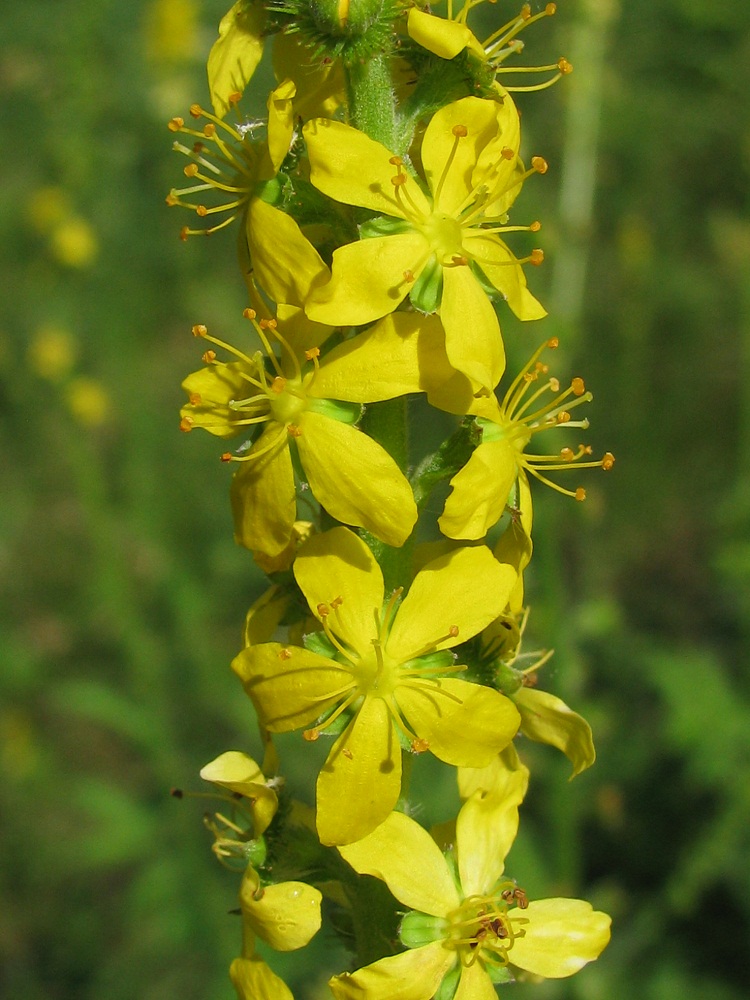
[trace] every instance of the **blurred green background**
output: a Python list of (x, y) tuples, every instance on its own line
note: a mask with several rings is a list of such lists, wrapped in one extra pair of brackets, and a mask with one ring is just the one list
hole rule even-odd
[[(0, 490), (0, 815), (0, 994), (13, 1000), (224, 1000), (232, 995), (226, 968), (239, 947), (235, 878), (213, 862), (198, 802), (171, 800), (170, 785), (199, 788), (198, 768), (227, 748), (258, 752), (251, 708), (227, 666), (239, 647), (243, 615), (263, 585), (250, 556), (233, 545), (224, 466), (215, 439), (177, 432), (181, 379), (200, 364), (190, 325), (200, 321), (230, 336), (245, 303), (230, 232), (182, 245), (176, 235), (188, 218), (163, 204), (185, 163), (171, 153), (166, 120), (205, 98), (204, 61), (227, 0), (31, 0), (3, 4), (0, 16), (0, 119), (2, 123), (0, 380), (2, 483)], [(568, 56), (576, 71), (545, 95), (520, 95), (527, 155), (543, 153), (552, 169), (527, 183), (514, 218), (541, 217), (547, 262), (529, 278), (552, 317), (534, 328), (505, 323), (519, 362), (543, 336), (561, 335), (557, 367), (583, 375), (593, 392), (591, 443), (618, 455), (614, 472), (586, 476), (587, 504), (537, 492), (536, 553), (529, 579), (531, 643), (557, 649), (542, 683), (591, 719), (600, 756), (595, 767), (568, 785), (566, 763), (547, 747), (520, 746), (534, 774), (510, 868), (531, 895), (578, 894), (614, 914), (614, 940), (602, 959), (568, 982), (508, 987), (503, 996), (595, 1000), (733, 1000), (750, 994), (750, 679), (746, 659), (750, 614), (750, 205), (750, 8), (744, 0), (560, 0), (558, 14), (529, 33), (530, 62)], [(342, 961), (325, 937), (299, 956), (270, 959), (302, 1000), (323, 995), (316, 984)], [(304, 752), (297, 737), (284, 743), (292, 786), (304, 790)], [(517, 5), (499, 0), (497, 18), (510, 18)], [(444, 819), (439, 801), (424, 816)]]

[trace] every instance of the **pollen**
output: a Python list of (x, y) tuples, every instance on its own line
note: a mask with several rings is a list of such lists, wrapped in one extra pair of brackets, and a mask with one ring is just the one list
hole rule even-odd
[(194, 423), (193, 419), (187, 416), (183, 416), (180, 421), (179, 427), (182, 432), (187, 433), (193, 429)]
[(583, 502), (586, 498), (586, 491), (583, 487), (578, 487), (575, 492), (575, 500)]
[(571, 383), (571, 388), (573, 392), (576, 396), (582, 395), (585, 391), (585, 385), (583, 380), (579, 377), (574, 377)]
[(282, 660), (288, 660), (292, 658), (292, 652), (287, 648), (282, 648), (279, 652), (279, 658)]
[(536, 173), (545, 174), (549, 169), (547, 161), (542, 156), (533, 156), (531, 160), (531, 164)]
[(452, 133), (455, 137), (460, 138), (466, 137), (468, 134), (468, 128), (464, 125), (458, 124), (452, 127)]
[(602, 468), (606, 471), (611, 470), (615, 463), (615, 459), (614, 455), (610, 452), (606, 452), (602, 460)]

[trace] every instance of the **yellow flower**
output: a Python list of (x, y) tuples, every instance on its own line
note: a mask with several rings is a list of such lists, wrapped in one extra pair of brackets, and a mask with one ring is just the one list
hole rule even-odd
[(111, 400), (106, 388), (101, 381), (84, 376), (79, 376), (71, 380), (64, 390), (67, 404), (74, 418), (82, 425), (88, 427), (98, 427), (105, 423), (110, 416), (111, 408)]
[(452, 0), (448, 0), (448, 18), (442, 18), (414, 7), (409, 11), (407, 25), (408, 35), (423, 47), (444, 59), (452, 59), (466, 49), (495, 75), (546, 72), (553, 72), (553, 76), (540, 84), (532, 85), (506, 86), (507, 91), (529, 91), (545, 89), (573, 70), (571, 64), (563, 57), (553, 64), (534, 67), (503, 67), (503, 62), (511, 55), (519, 54), (523, 50), (524, 44), (518, 37), (521, 32), (539, 19), (553, 15), (556, 11), (556, 3), (547, 3), (542, 11), (532, 16), (530, 4), (524, 2), (518, 15), (494, 31), (481, 43), (468, 26), (467, 19), (470, 12), (479, 6), (485, 0), (465, 0), (461, 10), (454, 14)]
[[(244, 216), (256, 186), (262, 181), (274, 177), (289, 152), (294, 136), (294, 115), (293, 100), (296, 94), (295, 84), (287, 78), (268, 97), (267, 143), (251, 141), (254, 135), (266, 122), (237, 122), (233, 125), (196, 104), (190, 107), (190, 114), (196, 121), (205, 118), (208, 122), (200, 129), (188, 126), (182, 117), (173, 117), (168, 124), (169, 130), (195, 139), (190, 147), (176, 140), (172, 148), (192, 161), (184, 168), (185, 177), (194, 183), (182, 188), (173, 188), (166, 199), (167, 205), (191, 209), (201, 218), (222, 215), (222, 221), (202, 229), (183, 227), (179, 236), (184, 240), (193, 235), (208, 235), (229, 225), (239, 216)], [(232, 107), (236, 108), (241, 96), (238, 91), (229, 98)], [(211, 195), (207, 204), (204, 197)], [(219, 200), (211, 204), (217, 195)]]
[(75, 363), (78, 347), (74, 336), (64, 328), (49, 324), (39, 328), (34, 334), (27, 350), (27, 357), (30, 368), (39, 376), (52, 382), (59, 382), (69, 375)]
[(400, 937), (408, 950), (351, 973), (335, 977), (329, 982), (336, 1000), (428, 1000), (436, 995), (454, 997), (458, 1000), (487, 1000), (496, 996), (494, 984), (513, 980), (512, 970), (518, 969), (547, 978), (569, 977), (598, 956), (609, 941), (610, 918), (581, 900), (559, 898), (528, 902), (525, 892), (504, 874), (504, 860), (518, 829), (518, 804), (523, 795), (523, 776), (519, 771), (515, 779), (509, 779), (504, 790), (474, 792), (461, 809), (456, 820), (454, 844), (443, 853), (429, 834), (410, 817), (393, 812), (377, 829), (357, 843), (338, 849), (356, 871), (382, 879), (396, 898), (410, 908), (400, 926)]
[[(537, 689), (539, 671), (551, 658), (554, 651), (521, 653), (521, 645), (528, 615), (527, 608), (519, 623), (514, 613), (503, 615), (484, 630), (479, 641), (479, 656), (483, 664), (482, 677), (486, 672), (494, 672), (497, 687), (514, 702), (521, 716), (520, 732), (527, 738), (553, 746), (565, 754), (573, 766), (571, 779), (593, 764), (596, 758), (591, 727), (583, 717), (569, 708), (565, 702), (551, 693)], [(529, 667), (522, 665), (531, 660)]]
[[(312, 183), (332, 199), (377, 212), (379, 217), (360, 227), (361, 240), (335, 250), (331, 283), (314, 290), (305, 308), (310, 318), (330, 324), (364, 324), (392, 312), (407, 295), (422, 313), (439, 312), (446, 334), (446, 349), (451, 364), (485, 390), (495, 386), (504, 368), (504, 354), (498, 321), (487, 291), (506, 299), (517, 316), (527, 321), (545, 316), (545, 311), (527, 289), (522, 266), (499, 235), (516, 228), (539, 229), (538, 222), (529, 227), (507, 227), (507, 213), (528, 174), (547, 170), (544, 160), (534, 157), (531, 170), (525, 171), (518, 155), (520, 135), (518, 114), (511, 98), (494, 101), (469, 97), (443, 107), (433, 116), (425, 133), (420, 155), (425, 183), (398, 157), (357, 129), (329, 119), (314, 119), (303, 128), (310, 160)], [(542, 251), (534, 251), (526, 260), (539, 264)]]
[(452, 490), (439, 521), (441, 531), (450, 538), (481, 539), (510, 506), (512, 519), (521, 522), (524, 533), (531, 534), (531, 499), (527, 474), (560, 492), (581, 501), (587, 496), (583, 488), (567, 489), (549, 479), (547, 473), (572, 468), (602, 468), (609, 471), (614, 464), (614, 456), (608, 452), (598, 461), (580, 461), (591, 454), (591, 447), (580, 445), (576, 451), (567, 446), (555, 454), (533, 454), (526, 450), (535, 434), (555, 427), (588, 428), (588, 420), (572, 421), (570, 410), (593, 399), (580, 377), (573, 378), (569, 386), (561, 392), (559, 381), (553, 376), (538, 384), (548, 371), (548, 366), (538, 361), (543, 349), (557, 347), (556, 337), (542, 345), (514, 380), (499, 404), (495, 397), (478, 400), (473, 408), (482, 431), (482, 440), (467, 463), (451, 481)]
[[(416, 349), (403, 352), (403, 339), (395, 329), (380, 326), (333, 349), (319, 364), (317, 343), (331, 331), (309, 323), (296, 309), (279, 310), (282, 320), (256, 320), (253, 310), (245, 311), (266, 350), (250, 356), (210, 336), (204, 326), (194, 326), (194, 333), (231, 352), (238, 360), (227, 364), (217, 362), (213, 350), (204, 355), (208, 367), (189, 376), (183, 384), (190, 401), (182, 410), (182, 430), (201, 427), (224, 439), (246, 431), (262, 431), (251, 444), (242, 446), (238, 454), (226, 453), (221, 458), (240, 464), (231, 486), (237, 541), (249, 548), (274, 557), (290, 543), (296, 515), (296, 505), (292, 442), (313, 496), (336, 520), (365, 528), (389, 545), (400, 546), (410, 534), (418, 515), (410, 485), (386, 451), (354, 426), (361, 414), (361, 403), (391, 398), (420, 388)], [(281, 347), (281, 358), (274, 353), (274, 341)]]
[(243, 650), (232, 664), (257, 708), (262, 724), (272, 733), (306, 728), (305, 738), (315, 741), (323, 731), (341, 732), (317, 781), (317, 828), (322, 843), (345, 844), (365, 836), (389, 814), (400, 794), (402, 743), (416, 753), (429, 750), (448, 764), (482, 768), (513, 738), (519, 718), (511, 703), (498, 692), (451, 676), (466, 668), (455, 663), (450, 648), (480, 632), (505, 606), (516, 572), (496, 561), (486, 547), (460, 548), (430, 562), (416, 577), (403, 601), (401, 588), (386, 598), (381, 570), (367, 545), (347, 528), (338, 528), (312, 538), (301, 548), (293, 567), (296, 580), (324, 631), (308, 639), (306, 649), (271, 642)]

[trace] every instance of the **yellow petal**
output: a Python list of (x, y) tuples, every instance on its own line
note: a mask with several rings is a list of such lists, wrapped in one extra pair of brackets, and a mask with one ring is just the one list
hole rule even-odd
[(333, 977), (328, 983), (336, 1000), (429, 1000), (436, 992), (443, 978), (450, 970), (456, 961), (455, 954), (438, 941), (423, 947), (409, 950), (400, 954), (382, 959), (353, 973)]
[(237, 362), (227, 364), (219, 363), (207, 366), (189, 375), (182, 383), (182, 387), (190, 397), (200, 397), (200, 402), (193, 404), (186, 404), (181, 410), (181, 416), (189, 419), (191, 427), (201, 427), (218, 437), (226, 439), (236, 435), (245, 429), (236, 423), (243, 416), (228, 405), (231, 400), (242, 398), (246, 395), (247, 382), (242, 373), (247, 373), (247, 365)]
[(509, 526), (500, 538), (493, 551), (496, 558), (501, 562), (508, 563), (516, 568), (519, 574), (518, 579), (509, 599), (509, 608), (512, 613), (517, 614), (524, 608), (524, 597), (523, 571), (530, 561), (533, 549), (531, 534), (533, 515), (531, 494), (527, 474), (521, 469), (517, 481), (517, 494), (516, 507), (518, 514), (514, 515)]
[(315, 382), (315, 392), (318, 397), (365, 403), (389, 399), (423, 390), (426, 381), (423, 370), (433, 356), (438, 355), (444, 360), (444, 372), (447, 367), (442, 328), (437, 318), (405, 313), (395, 313), (385, 317), (368, 330), (342, 343), (326, 354)]
[(323, 415), (307, 411), (300, 420), (301, 434), (296, 440), (301, 461), (313, 495), (334, 518), (345, 523), (365, 528), (387, 544), (400, 547), (409, 536), (417, 518), (417, 510), (410, 485), (394, 460), (382, 447), (357, 428)]
[(274, 585), (265, 591), (257, 601), (250, 608), (246, 616), (244, 638), (246, 646), (270, 641), (279, 625), (290, 603), (290, 596), (283, 587)]
[(563, 752), (573, 764), (572, 778), (593, 764), (596, 758), (591, 728), (584, 718), (573, 711), (560, 699), (547, 692), (522, 686), (512, 697), (521, 715), (521, 730), (528, 738), (552, 745)]
[(489, 764), (495, 754), (508, 744), (517, 731), (520, 720), (519, 714), (510, 700), (495, 690), (457, 679), (442, 679), (431, 682), (425, 680), (402, 682), (395, 692), (396, 701), (407, 722), (418, 737), (427, 741), (430, 751), (440, 759), (452, 765), (466, 767), (483, 767)]
[(310, 725), (323, 713), (346, 697), (341, 692), (352, 680), (350, 672), (333, 661), (302, 648), (272, 642), (244, 649), (230, 664), (257, 708), (263, 726), (274, 732), (287, 732)]
[(607, 914), (594, 910), (589, 903), (581, 900), (557, 898), (530, 902), (526, 909), (514, 908), (508, 911), (509, 920), (524, 920), (524, 936), (515, 938), (508, 955), (510, 963), (533, 974), (548, 978), (562, 978), (572, 975), (589, 962), (597, 958), (610, 939), (610, 918)]
[(254, 880), (244, 878), (240, 893), (240, 899), (243, 917), (258, 936), (276, 950), (284, 952), (295, 950), (305, 946), (320, 928), (321, 924), (320, 906), (322, 897), (318, 889), (301, 882), (284, 882), (257, 889)]
[[(516, 579), (516, 573), (511, 567), (497, 562), (485, 546), (457, 548), (434, 559), (418, 573), (397, 614), (387, 642), (388, 655), (401, 662), (416, 656), (429, 644), (436, 643), (438, 649), (448, 648), (470, 639), (501, 614)], [(458, 636), (447, 637), (452, 626), (458, 627)]]
[(335, 598), (342, 598), (341, 603), (329, 621), (334, 632), (350, 646), (361, 653), (370, 652), (372, 640), (376, 635), (375, 614), (380, 612), (384, 596), (384, 585), (381, 570), (370, 549), (360, 537), (347, 528), (337, 527), (327, 532), (312, 536), (300, 549), (293, 567), (296, 580), (307, 600), (313, 614), (320, 618), (318, 604), (330, 605)]
[[(426, 179), (435, 200), (434, 210), (456, 217), (462, 209), (475, 200), (472, 193), (475, 188), (472, 177), (483, 149), (498, 136), (498, 102), (472, 97), (468, 97), (442, 107), (432, 118), (426, 130), (422, 146), (421, 157)], [(453, 132), (456, 127), (467, 128), (467, 135), (457, 138)]]
[(273, 64), (277, 79), (291, 78), (296, 84), (295, 114), (304, 120), (321, 115), (330, 116), (346, 101), (346, 87), (341, 60), (334, 60), (327, 63), (311, 58), (311, 48), (300, 41), (300, 35), (281, 32), (274, 36), (273, 53)]
[(296, 87), (292, 79), (286, 79), (273, 90), (268, 99), (267, 106), (268, 111), (267, 138), (268, 150), (275, 175), (290, 150), (294, 128), (295, 113), (293, 107), (293, 99), (296, 94)]
[(411, 286), (404, 276), (409, 271), (416, 276), (425, 263), (430, 251), (426, 238), (416, 231), (402, 234), (366, 239), (340, 247), (333, 253), (333, 273), (330, 283), (316, 289), (304, 306), (311, 320), (332, 325), (359, 325), (378, 319), (394, 310), (406, 296)]
[(278, 800), (275, 792), (267, 785), (265, 777), (255, 761), (246, 754), (235, 751), (228, 751), (200, 769), (200, 776), (204, 779), (250, 799), (254, 823), (254, 833), (256, 837), (261, 836), (270, 823), (277, 810)]
[(490, 282), (503, 296), (517, 317), (522, 320), (534, 320), (542, 318), (548, 314), (527, 288), (525, 275), (523, 269), (503, 241), (497, 236), (476, 230), (464, 235), (463, 246), (468, 255), (475, 259)]
[(453, 1000), (497, 1000), (497, 993), (480, 959), (471, 965), (462, 967), (460, 981)]
[(254, 956), (250, 958), (237, 958), (231, 963), (229, 974), (237, 995), (238, 1000), (294, 1000), (292, 993), (283, 981), (277, 976), (272, 971), (264, 961), (258, 957)]
[(333, 332), (333, 327), (313, 322), (307, 317), (301, 307), (278, 303), (276, 313), (278, 328), (293, 351), (300, 356), (314, 347), (322, 345)]
[(443, 268), (444, 283), (440, 314), (446, 335), (446, 351), (451, 364), (481, 388), (492, 391), (500, 380), (505, 367), (505, 354), (498, 320), (491, 302), (468, 266), (457, 266)]
[(509, 744), (484, 768), (459, 768), (457, 774), (459, 793), (462, 800), (466, 800), (478, 790), (488, 793), (496, 793), (500, 795), (511, 793), (517, 785), (522, 788), (522, 798), (528, 788), (529, 770), (520, 760), (513, 744)]
[(247, 238), (257, 281), (275, 302), (301, 306), (314, 289), (328, 280), (329, 271), (312, 244), (305, 238), (296, 222), (290, 216), (255, 197), (251, 202), (247, 219)]
[(448, 498), (438, 523), (442, 533), (451, 538), (472, 539), (483, 538), (504, 513), (511, 487), (517, 476), (515, 449), (504, 439), (482, 443), (476, 448), (466, 465), (451, 480), (452, 492)]
[(341, 854), (357, 872), (374, 876), (384, 881), (395, 897), (408, 908), (443, 918), (459, 905), (460, 901), (453, 877), (439, 848), (428, 832), (414, 820), (399, 812), (393, 812), (372, 833), (355, 843), (339, 848)]
[[(351, 126), (326, 118), (309, 121), (303, 130), (310, 162), (310, 179), (317, 188), (332, 199), (351, 205), (363, 207), (382, 215), (406, 219), (401, 199), (397, 198), (392, 180), (400, 169), (390, 162), (393, 155), (387, 148)], [(407, 182), (414, 207), (410, 209), (410, 217), (415, 209), (424, 216), (430, 213), (429, 202), (413, 180)]]
[(249, 3), (244, 0), (239, 0), (222, 19), (219, 25), (219, 36), (210, 50), (207, 65), (209, 89), (215, 114), (222, 119), (231, 107), (228, 97), (235, 93), (243, 93), (248, 82), (253, 75), (261, 59), (263, 51), (263, 30), (265, 23), (265, 8), (261, 2)]
[(477, 41), (469, 28), (462, 24), (426, 13), (415, 8), (411, 8), (408, 13), (407, 30), (410, 37), (421, 46), (444, 59), (452, 59), (470, 44)]
[(365, 837), (386, 818), (395, 805), (400, 792), (401, 778), (401, 752), (386, 704), (381, 698), (366, 697), (354, 720), (337, 740), (320, 772), (316, 786), (317, 828), (321, 843), (327, 845), (344, 845)]
[(509, 772), (505, 787), (486, 792), (478, 790), (464, 803), (458, 815), (456, 831), (459, 868), (462, 888), (465, 895), (488, 894), (504, 870), (504, 861), (515, 839), (518, 829), (518, 808), (525, 795), (529, 774), (519, 771)]
[(234, 520), (235, 538), (238, 543), (252, 550), (258, 550), (270, 556), (276, 555), (290, 543), (296, 512), (296, 498), (293, 472), (286, 432), (276, 423), (267, 428), (250, 451), (259, 452), (276, 439), (276, 444), (257, 459), (241, 462), (232, 480), (230, 495)]

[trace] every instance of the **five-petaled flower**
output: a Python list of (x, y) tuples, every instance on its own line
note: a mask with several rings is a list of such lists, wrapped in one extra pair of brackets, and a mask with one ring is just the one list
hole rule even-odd
[[(370, 210), (379, 216), (361, 227), (359, 240), (334, 251), (331, 282), (314, 290), (305, 308), (311, 318), (329, 324), (364, 324), (392, 312), (408, 294), (421, 312), (439, 311), (446, 333), (446, 349), (451, 364), (479, 387), (491, 391), (504, 370), (504, 352), (498, 320), (488, 292), (506, 299), (516, 315), (525, 320), (541, 318), (546, 312), (528, 290), (521, 264), (499, 235), (518, 228), (536, 230), (540, 227), (507, 227), (507, 213), (528, 173), (546, 171), (546, 163), (539, 157), (532, 158), (532, 169), (526, 172), (518, 156), (520, 136), (518, 113), (509, 95), (495, 101), (469, 97), (440, 108), (427, 126), (420, 152), (423, 182), (400, 157), (349, 125), (323, 118), (311, 120), (304, 128), (313, 185), (333, 199)], [(541, 251), (534, 251), (526, 260), (536, 263), (542, 260)]]
[(312, 649), (271, 642), (252, 646), (239, 653), (232, 665), (254, 702), (263, 725), (272, 733), (306, 728), (305, 736), (312, 741), (327, 729), (342, 730), (317, 781), (317, 828), (323, 844), (346, 844), (363, 837), (388, 816), (401, 792), (401, 744), (416, 752), (428, 750), (449, 764), (483, 768), (514, 737), (520, 718), (512, 703), (499, 692), (452, 676), (464, 669), (448, 650), (479, 633), (505, 606), (517, 575), (511, 567), (497, 562), (486, 547), (459, 548), (430, 562), (417, 575), (401, 603), (401, 588), (386, 598), (381, 570), (368, 546), (348, 528), (338, 528), (311, 538), (300, 550), (294, 564), (294, 574), (311, 610), (325, 628)]

